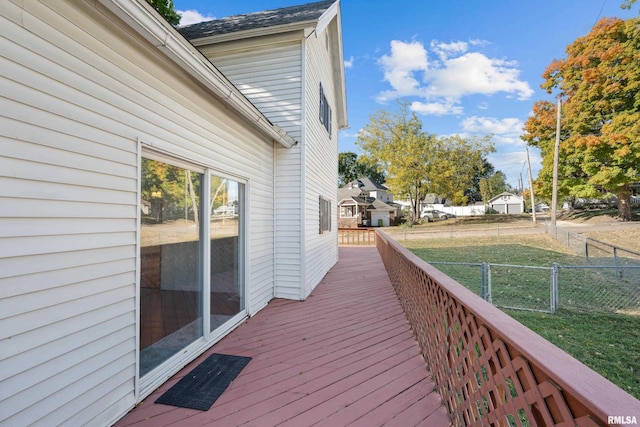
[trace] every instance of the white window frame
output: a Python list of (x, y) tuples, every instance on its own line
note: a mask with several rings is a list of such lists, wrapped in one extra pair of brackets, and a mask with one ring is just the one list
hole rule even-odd
[[(138, 185), (136, 271), (136, 384), (135, 389), (136, 401), (140, 401), (150, 394), (189, 362), (223, 338), (226, 334), (247, 317), (250, 310), (250, 305), (248, 287), (248, 238), (249, 232), (248, 228), (250, 207), (249, 202), (249, 180), (222, 171), (209, 165), (205, 165), (156, 148), (138, 140)], [(141, 174), (143, 158), (162, 162), (203, 174), (203, 194), (210, 194), (211, 175), (215, 175), (233, 180), (244, 186), (243, 196), (244, 219), (241, 223), (239, 230), (242, 248), (239, 253), (241, 287), (240, 292), (245, 296), (243, 309), (214, 332), (210, 331), (210, 317), (203, 315), (203, 336), (150, 372), (144, 377), (140, 377), (140, 358), (141, 272), (141, 220), (140, 216), (141, 208), (142, 183)], [(202, 242), (210, 242), (211, 238), (210, 227), (203, 227), (201, 239), (203, 260), (210, 259), (210, 245)], [(209, 295), (211, 290), (210, 275), (210, 262), (203, 262), (202, 272), (203, 276), (203, 295)], [(209, 195), (205, 203), (207, 208), (203, 209), (201, 222), (208, 225), (211, 220), (211, 213), (208, 208)], [(210, 302), (208, 298), (203, 298), (202, 309), (204, 313), (210, 313)]]

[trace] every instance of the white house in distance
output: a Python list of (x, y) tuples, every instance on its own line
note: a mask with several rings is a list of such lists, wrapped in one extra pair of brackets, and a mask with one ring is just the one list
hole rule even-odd
[(111, 425), (172, 375), (276, 297), (304, 300), (337, 260), (337, 130), (347, 126), (339, 1), (328, 1), (248, 15), (176, 30), (143, 0), (31, 1), (2, 3), (0, 63), (2, 110), (0, 130), (0, 425)]
[(524, 206), (524, 199), (517, 195), (508, 192), (504, 192), (490, 199), (489, 204), (490, 207), (499, 213), (512, 214), (518, 213), (522, 213), (525, 211)]

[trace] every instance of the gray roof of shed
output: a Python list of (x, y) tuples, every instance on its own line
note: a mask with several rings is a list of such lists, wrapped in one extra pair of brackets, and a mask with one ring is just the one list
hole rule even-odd
[(325, 0), (317, 2), (265, 11), (239, 15), (208, 21), (198, 23), (182, 27), (178, 27), (178, 31), (187, 39), (192, 40), (210, 36), (260, 28), (270, 27), (308, 21), (318, 20), (322, 15), (336, 0)]

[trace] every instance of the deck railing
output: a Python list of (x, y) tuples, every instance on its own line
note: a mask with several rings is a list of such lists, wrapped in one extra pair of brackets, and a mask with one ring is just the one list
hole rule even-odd
[(374, 228), (338, 228), (338, 242), (339, 246), (376, 246), (376, 233)]
[(502, 312), (435, 268), (423, 261), (382, 232), (378, 230), (377, 247), (432, 375), (455, 426), (603, 426), (636, 419), (640, 416), (640, 402), (636, 399), (569, 355)]

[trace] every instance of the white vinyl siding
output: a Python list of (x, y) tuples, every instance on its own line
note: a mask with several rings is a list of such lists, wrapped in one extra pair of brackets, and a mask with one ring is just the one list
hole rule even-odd
[(2, 113), (0, 120), (0, 368), (0, 425), (109, 425), (136, 404), (135, 385), (136, 355), (136, 295), (138, 140), (170, 154), (238, 176), (248, 182), (248, 259), (249, 307), (262, 308), (273, 296), (273, 143), (255, 131), (150, 46), (103, 9), (96, 10), (91, 2), (28, 2), (28, 11), (13, 2), (4, 2), (0, 12), (0, 77)]
[[(301, 125), (302, 109), (302, 64), (301, 41), (264, 47), (222, 52), (204, 49), (212, 63), (226, 75), (232, 83), (274, 123), (282, 128), (297, 141), (301, 141), (303, 137)], [(276, 297), (300, 299), (302, 277), (302, 222), (301, 195), (303, 188), (301, 180), (302, 156), (301, 144), (290, 148), (276, 147), (275, 180), (274, 184), (275, 198), (274, 208), (276, 237), (274, 256), (277, 278), (274, 293)]]
[[(328, 30), (324, 32), (310, 36), (306, 42), (305, 96), (306, 102), (305, 175), (305, 224), (306, 240), (304, 248), (306, 262), (306, 275), (302, 297), (307, 297), (328, 271), (338, 261), (337, 242), (337, 216), (337, 191), (338, 173), (337, 169), (338, 147), (337, 126), (334, 121), (330, 127), (333, 135), (329, 135), (325, 126), (319, 119), (320, 97), (320, 83), (330, 109), (335, 109), (334, 89), (330, 64), (327, 39)], [(318, 197), (322, 197), (331, 201), (331, 230), (320, 234), (318, 230)]]
[(301, 47), (300, 41), (283, 45), (246, 50), (238, 53), (210, 53), (209, 57), (212, 62), (271, 122), (280, 126), (298, 142), (301, 136), (301, 119), (302, 115), (301, 100), (302, 63), (300, 51)]

